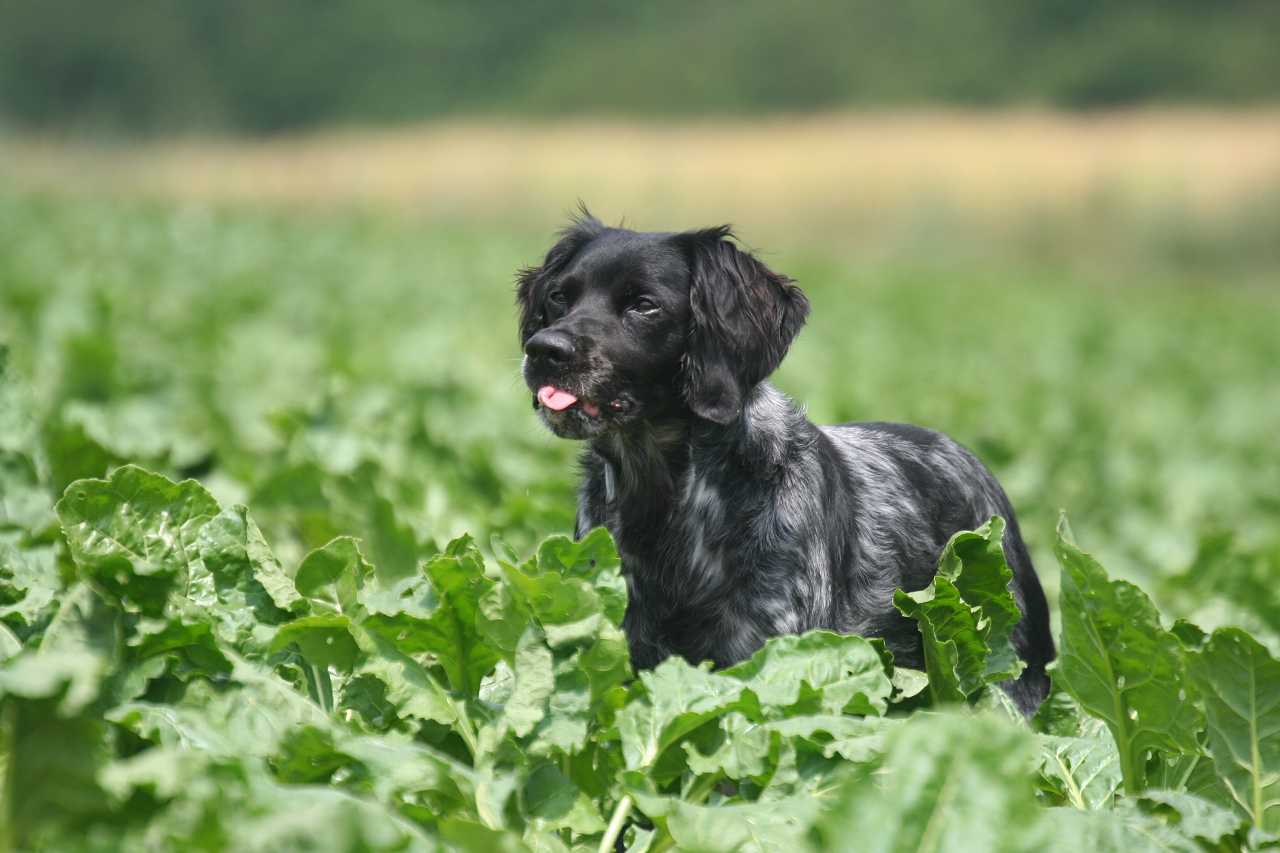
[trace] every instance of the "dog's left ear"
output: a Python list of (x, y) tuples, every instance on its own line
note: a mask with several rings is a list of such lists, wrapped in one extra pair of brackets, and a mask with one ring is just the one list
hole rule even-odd
[(685, 367), (685, 394), (687, 403), (696, 415), (724, 426), (740, 416), (748, 392), (777, 368), (809, 313), (809, 301), (791, 279), (772, 270), (733, 243), (729, 225), (678, 235), (687, 252), (691, 268), (691, 328)]

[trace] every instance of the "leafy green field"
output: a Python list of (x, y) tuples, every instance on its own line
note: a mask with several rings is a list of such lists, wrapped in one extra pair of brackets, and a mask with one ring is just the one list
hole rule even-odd
[[(1050, 596), (1064, 652), (1055, 697), (1031, 728), (1010, 718), (989, 682), (1004, 669), (999, 596), (979, 596), (1005, 569), (989, 552), (1000, 524), (958, 541), (944, 577), (914, 606), (935, 640), (928, 677), (893, 667), (876, 643), (820, 633), (773, 642), (751, 661), (717, 674), (672, 661), (635, 680), (618, 626), (626, 597), (607, 536), (571, 544), (575, 450), (537, 425), (521, 380), (511, 301), (512, 271), (540, 257), (549, 234), (428, 225), (407, 215), (294, 212), (0, 196), (0, 658), (6, 845), (20, 849), (594, 849), (618, 836), (632, 849), (1133, 850), (1236, 850), (1269, 845), (1280, 835), (1280, 642), (1280, 298), (1274, 270), (1217, 252), (1109, 269), (1010, 252), (999, 264), (940, 247), (866, 258), (768, 244), (767, 262), (801, 281), (815, 312), (776, 380), (818, 420), (901, 419), (942, 429), (977, 450), (1007, 486)], [(1057, 529), (1061, 509), (1093, 561)]]

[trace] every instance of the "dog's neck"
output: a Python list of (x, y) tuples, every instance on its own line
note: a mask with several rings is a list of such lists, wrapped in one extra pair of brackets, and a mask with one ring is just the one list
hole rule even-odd
[(782, 466), (795, 440), (802, 434), (803, 414), (773, 386), (764, 381), (749, 391), (741, 416), (725, 426), (686, 413), (637, 425), (634, 429), (602, 436), (592, 443), (592, 450), (604, 461), (604, 488), (606, 501), (624, 535), (648, 543), (661, 536), (673, 513), (678, 512), (685, 498), (681, 485), (691, 465), (714, 466), (721, 474), (732, 468), (751, 478), (771, 479)]
[(603, 436), (592, 443), (592, 450), (603, 460), (605, 498), (611, 514), (617, 513), (618, 524), (629, 533), (647, 538), (649, 532), (656, 533), (664, 526), (677, 495), (677, 483), (689, 465), (691, 424), (688, 419), (676, 417), (637, 425), (632, 429)]

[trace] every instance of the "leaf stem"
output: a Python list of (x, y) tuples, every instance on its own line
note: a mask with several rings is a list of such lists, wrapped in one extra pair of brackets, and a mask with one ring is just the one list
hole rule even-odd
[(12, 806), (13, 793), (17, 778), (17, 768), (13, 750), (15, 733), (17, 726), (17, 705), (12, 702), (6, 702), (0, 709), (0, 849), (12, 851), (16, 834), (13, 829), (13, 816), (15, 811)]
[(326, 712), (331, 714), (334, 709), (334, 696), (332, 684), (328, 668), (322, 666), (317, 669), (316, 672), (320, 693), (320, 704)]
[(699, 778), (690, 789), (688, 794), (684, 799), (691, 804), (701, 804), (714, 788), (720, 779), (721, 773), (712, 773)]
[(308, 696), (318, 705), (323, 706), (320, 696), (319, 688), (315, 672), (312, 666), (304, 659), (299, 660), (300, 668), (306, 681)]
[(1259, 748), (1256, 670), (1251, 656), (1249, 670), (1249, 699), (1250, 713), (1248, 722), (1249, 727), (1251, 758), (1250, 776), (1253, 802), (1253, 817), (1257, 827), (1265, 829), (1264, 823), (1265, 813), (1261, 772), (1263, 765)]
[(1081, 790), (1074, 780), (1071, 769), (1063, 760), (1060, 754), (1054, 752), (1053, 757), (1059, 768), (1066, 790), (1068, 799), (1071, 805), (1079, 810), (1086, 811), (1087, 807)]
[(614, 847), (632, 807), (633, 801), (629, 794), (624, 796), (616, 805), (605, 833), (598, 848), (599, 853), (612, 853)]
[(456, 730), (465, 743), (471, 753), (473, 764), (480, 759), (479, 752), (478, 735), (468, 715), (465, 702), (454, 701), (454, 709), (457, 720)]
[(649, 853), (661, 853), (675, 846), (674, 838), (668, 833), (660, 838), (650, 846)]

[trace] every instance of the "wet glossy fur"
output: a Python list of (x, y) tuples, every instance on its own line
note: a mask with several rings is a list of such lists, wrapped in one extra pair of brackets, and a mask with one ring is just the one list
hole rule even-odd
[[(583, 218), (572, 225), (541, 266), (524, 271), (520, 277), (521, 337), (529, 352), (524, 371), (531, 390), (549, 382), (585, 398), (619, 403), (597, 419), (578, 413), (541, 412), (553, 431), (586, 440), (576, 534), (604, 524), (617, 540), (631, 595), (624, 625), (636, 666), (651, 667), (672, 653), (725, 666), (749, 656), (770, 636), (822, 628), (883, 638), (901, 665), (923, 668), (919, 632), (892, 605), (894, 589), (918, 590), (930, 583), (941, 550), (954, 531), (976, 528), (995, 514), (1008, 520), (1005, 548), (1022, 617), (1013, 640), (1028, 669), (1005, 689), (1024, 712), (1031, 713), (1049, 691), (1044, 667), (1054, 656), (1046, 603), (1008, 499), (992, 475), (971, 453), (944, 435), (915, 426), (877, 422), (818, 427), (764, 378), (777, 367), (809, 310), (800, 290), (729, 241), (727, 228), (676, 234), (636, 234)], [(530, 340), (539, 334), (571, 342), (552, 364)], [(637, 293), (650, 295), (662, 310), (638, 315), (627, 306)], [(547, 293), (554, 293), (555, 309), (546, 309)]]

